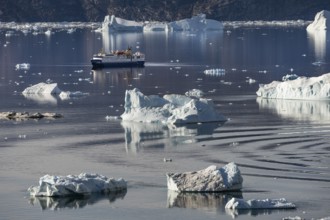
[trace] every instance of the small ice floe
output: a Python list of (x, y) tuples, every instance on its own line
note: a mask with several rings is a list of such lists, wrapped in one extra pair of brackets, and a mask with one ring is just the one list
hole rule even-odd
[(272, 83), (263, 85), (261, 83), (257, 92), (256, 92), (258, 96), (263, 98), (284, 99), (288, 99), (311, 100), (330, 100), (330, 94), (329, 92), (330, 88), (330, 73), (328, 73), (317, 77), (300, 77), (294, 80), (284, 81), (285, 82), (273, 81)]
[(164, 158), (163, 161), (166, 162), (172, 162), (172, 158)]
[(284, 220), (303, 220), (305, 219), (299, 216), (293, 216), (295, 217), (288, 216), (290, 217), (285, 217), (281, 219)]
[(36, 112), (38, 113), (20, 112), (11, 111), (9, 112), (0, 112), (0, 119), (10, 119), (15, 120), (32, 119), (50, 118), (59, 118), (64, 117), (60, 114), (56, 113), (42, 113)]
[(114, 120), (118, 120), (121, 118), (118, 116), (107, 116), (104, 118), (108, 121)]
[(88, 94), (90, 93), (84, 93), (80, 91), (71, 92), (69, 91), (62, 91), (59, 95), (59, 97), (63, 100), (67, 100), (73, 98), (80, 98), (86, 96), (90, 95)]
[(243, 181), (240, 171), (235, 163), (232, 162), (219, 169), (216, 165), (210, 166), (206, 169), (193, 172), (177, 173), (167, 173), (167, 186), (169, 190), (177, 191), (182, 192), (217, 192), (228, 191), (241, 190)]
[(29, 70), (30, 68), (30, 64), (28, 63), (23, 63), (19, 64), (16, 64), (15, 69), (18, 70)]
[(75, 32), (77, 30), (74, 28), (69, 28), (67, 31), (68, 34), (71, 34)]
[(297, 207), (293, 204), (294, 203), (288, 202), (285, 198), (275, 199), (268, 199), (256, 200), (258, 199), (247, 200), (236, 198), (232, 198), (232, 199), (228, 201), (225, 207), (225, 209), (233, 210), (244, 209), (293, 209)]
[(48, 36), (49, 36), (53, 34), (53, 32), (49, 29), (43, 33)]
[(248, 77), (249, 78), (245, 81), (248, 82), (249, 84), (253, 84), (256, 83), (256, 80)]
[(90, 195), (94, 193), (107, 193), (118, 192), (127, 190), (127, 183), (124, 179), (120, 178), (120, 179), (109, 178), (105, 176), (97, 174), (92, 174), (82, 173), (78, 175), (56, 176), (46, 175), (40, 178), (39, 182), (39, 186), (32, 186), (27, 189), (31, 196), (40, 197), (54, 197), (77, 196), (86, 196)]
[(204, 94), (203, 91), (202, 91), (198, 89), (193, 89), (188, 91), (184, 94), (189, 97), (194, 97), (199, 98), (203, 97)]
[(73, 72), (78, 73), (82, 73), (83, 72), (82, 68), (81, 70), (76, 70)]
[(125, 111), (120, 117), (125, 121), (146, 122), (153, 123), (176, 124), (198, 123), (205, 122), (217, 122), (226, 121), (226, 118), (215, 110), (214, 105), (212, 100), (203, 98), (190, 97), (183, 95), (173, 94), (165, 95), (162, 97), (155, 95), (146, 96), (137, 89), (135, 89), (126, 91), (125, 98)]
[(204, 70), (204, 74), (206, 75), (215, 76), (224, 76), (226, 73), (225, 69), (221, 69), (220, 68), (216, 69), (210, 69)]
[(282, 77), (282, 81), (286, 81), (293, 80), (297, 79), (299, 76), (295, 74), (288, 74)]
[(232, 85), (234, 83), (232, 82), (221, 80), (220, 83), (226, 85)]

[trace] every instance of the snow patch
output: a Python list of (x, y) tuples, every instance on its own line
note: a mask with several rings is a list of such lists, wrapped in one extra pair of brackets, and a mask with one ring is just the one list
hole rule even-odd
[(239, 170), (236, 164), (232, 162), (228, 164), (221, 168), (214, 165), (210, 166), (206, 169), (193, 172), (177, 173), (167, 173), (167, 185), (169, 190), (177, 191), (182, 192), (214, 192), (227, 191), (240, 190), (242, 187), (243, 179)]
[[(214, 122), (226, 121), (225, 117), (216, 112), (213, 102), (211, 100), (203, 98), (190, 97), (183, 95), (172, 94), (161, 97), (154, 95), (146, 96), (137, 89), (135, 89), (126, 91), (125, 98), (125, 111), (120, 117), (125, 121), (145, 122), (154, 123), (154, 122), (168, 124), (187, 124), (191, 123)], [(195, 90), (195, 92), (199, 90)]]
[(121, 178), (117, 180), (102, 175), (96, 174), (92, 174), (82, 173), (79, 175), (57, 176), (46, 175), (40, 178), (39, 182), (39, 186), (31, 186), (28, 190), (31, 196), (42, 197), (54, 197), (75, 196), (79, 196), (90, 195), (93, 193), (106, 193), (117, 192), (127, 190), (127, 184), (125, 180)]
[(317, 77), (300, 77), (294, 80), (286, 81), (283, 82), (275, 81), (269, 84), (260, 84), (257, 92), (256, 92), (258, 96), (263, 98), (284, 99), (289, 99), (312, 100), (330, 100), (330, 73), (328, 73)]

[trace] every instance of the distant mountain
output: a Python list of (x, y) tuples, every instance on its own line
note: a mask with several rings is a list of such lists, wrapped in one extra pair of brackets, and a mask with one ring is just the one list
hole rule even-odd
[(4, 22), (17, 21), (15, 22), (60, 21), (102, 21), (107, 14), (127, 19), (140, 21), (144, 20), (171, 21), (190, 17), (200, 13), (205, 13), (208, 18), (222, 21), (235, 20), (295, 20), (299, 19), (308, 20), (312, 20), (317, 12), (323, 10), (330, 10), (330, 0), (0, 0), (0, 21)]

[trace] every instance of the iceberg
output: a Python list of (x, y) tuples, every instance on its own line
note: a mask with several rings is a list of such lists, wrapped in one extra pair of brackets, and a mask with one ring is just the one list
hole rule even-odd
[(220, 22), (215, 20), (207, 19), (205, 14), (201, 14), (197, 15), (192, 17), (193, 18), (185, 19), (168, 23), (168, 31), (216, 31), (223, 30), (223, 24)]
[(143, 30), (144, 23), (143, 22), (139, 22), (128, 20), (122, 18), (118, 18), (113, 15), (111, 16), (107, 15), (104, 19), (101, 30), (105, 31), (124, 32), (142, 32)]
[(28, 188), (28, 192), (29, 192), (31, 196), (40, 197), (54, 197), (77, 196), (86, 196), (90, 195), (94, 193), (103, 193), (107, 194), (110, 193), (123, 191), (127, 190), (127, 182), (121, 178), (117, 180), (112, 178), (108, 178), (105, 176), (97, 174), (92, 174), (82, 173), (78, 175), (56, 176), (46, 175), (40, 178), (39, 182), (39, 186), (32, 186)]
[(315, 31), (326, 30), (330, 30), (330, 11), (322, 10), (324, 11), (321, 11), (316, 14), (313, 22), (307, 26), (307, 31)]
[(58, 88), (57, 83), (48, 84), (46, 83), (40, 83), (35, 85), (34, 85), (25, 89), (22, 93), (23, 95), (34, 94), (60, 94), (61, 92), (62, 91)]
[(326, 54), (329, 48), (328, 47), (329, 38), (330, 22), (330, 11), (323, 10), (323, 11), (317, 13), (314, 20), (311, 24), (307, 26), (306, 30), (312, 45), (314, 45), (315, 54), (316, 62), (313, 63), (316, 65), (321, 65), (324, 63)]
[(294, 80), (284, 81), (285, 82), (273, 81), (272, 83), (263, 85), (264, 84), (260, 84), (257, 92), (255, 93), (260, 97), (264, 98), (281, 99), (288, 99), (311, 100), (330, 100), (330, 73), (328, 73), (317, 77), (300, 77)]
[(217, 192), (241, 190), (243, 181), (240, 171), (235, 163), (231, 162), (221, 168), (214, 165), (212, 165), (205, 169), (193, 172), (177, 173), (167, 173), (167, 185), (169, 190), (180, 192)]
[(247, 200), (236, 198), (232, 198), (232, 199), (228, 201), (225, 207), (225, 209), (233, 210), (242, 209), (293, 209), (297, 207), (292, 203), (288, 202), (285, 198), (275, 199), (268, 199), (256, 200), (258, 199)]
[(171, 31), (216, 31), (223, 30), (223, 24), (218, 21), (210, 19), (206, 19), (206, 14), (200, 14), (191, 18), (170, 22), (169, 23), (163, 22), (152, 21), (140, 22), (115, 17), (114, 15), (110, 16), (109, 15), (105, 16), (104, 20), (102, 24), (102, 28), (101, 28), (96, 31), (105, 32), (111, 31), (114, 32), (145, 32), (162, 31), (166, 32)]
[(223, 116), (215, 111), (213, 102), (209, 99), (192, 97), (174, 94), (166, 95), (162, 97), (155, 95), (146, 96), (137, 89), (135, 89), (126, 91), (125, 96), (125, 110), (121, 117), (123, 121), (147, 122), (152, 123), (177, 124), (203, 123), (204, 122), (222, 122), (228, 120)]

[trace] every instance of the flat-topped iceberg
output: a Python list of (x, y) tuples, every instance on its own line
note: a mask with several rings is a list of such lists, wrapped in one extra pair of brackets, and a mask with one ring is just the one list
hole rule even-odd
[[(151, 123), (178, 124), (200, 123), (207, 122), (217, 122), (226, 121), (226, 118), (214, 110), (214, 104), (210, 99), (191, 97), (184, 95), (179, 95), (175, 94), (165, 95), (162, 97), (155, 95), (146, 96), (137, 89), (136, 89), (126, 91), (125, 98), (125, 112), (121, 115), (122, 121), (147, 122)], [(192, 94), (196, 95), (197, 91), (195, 89)]]
[(171, 31), (214, 31), (223, 30), (223, 24), (218, 21), (210, 19), (206, 19), (206, 14), (201, 14), (189, 18), (177, 21), (169, 22), (170, 23), (164, 22), (150, 21), (140, 22), (118, 18), (113, 15), (112, 16), (106, 15), (101, 27), (99, 31), (109, 32), (107, 31), (116, 32), (140, 32), (145, 31), (143, 32), (158, 31), (166, 31), (164, 32)]
[(92, 174), (82, 173), (79, 175), (57, 176), (46, 175), (40, 178), (39, 182), (39, 186), (31, 186), (28, 190), (31, 196), (42, 197), (53, 197), (76, 196), (83, 196), (90, 195), (93, 193), (106, 193), (117, 192), (127, 190), (127, 184), (125, 180), (121, 178), (117, 180), (112, 178), (108, 178), (105, 176), (97, 174)]
[(297, 207), (293, 204), (294, 203), (288, 202), (285, 198), (275, 199), (257, 199), (247, 200), (236, 198), (232, 198), (232, 199), (228, 201), (225, 207), (227, 209), (233, 210), (242, 209), (293, 209)]
[(196, 16), (194, 16), (191, 18), (181, 20), (168, 23), (168, 31), (206, 31), (223, 30), (223, 24), (220, 22), (215, 20), (207, 19), (205, 14), (200, 14)]
[(274, 81), (269, 84), (259, 85), (258, 91), (256, 92), (258, 96), (263, 98), (282, 99), (289, 99), (312, 100), (330, 100), (330, 73), (328, 73), (317, 77), (299, 77), (294, 80), (283, 81), (285, 82)]
[(215, 192), (230, 191), (241, 190), (243, 181), (240, 171), (235, 163), (232, 162), (219, 169), (217, 166), (213, 165), (205, 169), (193, 172), (175, 173), (167, 173), (167, 185), (169, 190), (177, 191), (182, 192)]
[(128, 31), (137, 32), (142, 32), (143, 30), (144, 23), (143, 22), (139, 22), (128, 20), (122, 18), (118, 18), (113, 15), (112, 16), (106, 15), (104, 21), (102, 25), (102, 29), (105, 30), (119, 32), (124, 32)]
[(313, 22), (307, 26), (307, 31), (315, 31), (326, 30), (330, 30), (330, 11), (323, 10), (323, 11), (318, 12), (315, 16), (315, 18)]
[(49, 84), (41, 82), (35, 85), (29, 87), (25, 89), (22, 93), (23, 95), (30, 94), (60, 94), (61, 92), (62, 91), (58, 88), (57, 83), (53, 83)]

